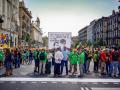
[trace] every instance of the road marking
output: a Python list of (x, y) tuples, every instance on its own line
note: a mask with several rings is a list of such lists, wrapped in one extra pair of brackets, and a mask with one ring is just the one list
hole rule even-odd
[(70, 82), (73, 84), (77, 84), (77, 82)]
[(114, 82), (113, 84), (118, 85), (119, 83), (118, 82)]
[(105, 83), (110, 82), (119, 82), (120, 84), (120, 79), (97, 79), (89, 78), (91, 79), (85, 78), (80, 79), (76, 78), (25, 78), (21, 77), (15, 78), (17, 77), (13, 78), (15, 77), (10, 78), (12, 77), (2, 77), (4, 78), (0, 78), (0, 82), (3, 81), (32, 81), (41, 82), (39, 81), (43, 82), (41, 81), (46, 82), (48, 81), (53, 82), (87, 82), (85, 83), (94, 82), (105, 82), (103, 83), (107, 82)]
[(22, 81), (21, 83), (23, 84), (28, 82)]
[(120, 90), (120, 88), (90, 88), (93, 90)]
[(12, 81), (9, 83), (13, 84), (17, 82), (16, 81)]
[(89, 84), (87, 82), (83, 82), (82, 84)]
[(51, 83), (58, 83), (54, 81), (54, 82)]
[(85, 90), (82, 86), (80, 90)]
[(104, 82), (101, 84), (108, 84), (108, 82)]
[(96, 82), (91, 83), (97, 85), (99, 83)]
[(38, 83), (36, 82), (30, 82), (33, 83)]
[(43, 83), (48, 83), (46, 82), (40, 82)]
[(89, 88), (87, 87), (85, 87), (85, 90), (89, 90)]
[(63, 84), (67, 84), (69, 82), (60, 82)]

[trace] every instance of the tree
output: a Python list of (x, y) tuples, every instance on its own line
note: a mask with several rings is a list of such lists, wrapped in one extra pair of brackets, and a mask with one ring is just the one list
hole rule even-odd
[(95, 46), (93, 47), (97, 47), (105, 45), (103, 44), (103, 40), (98, 38), (97, 38), (93, 45)]
[(90, 46), (92, 45), (92, 42), (91, 41), (87, 41), (87, 46), (91, 47)]
[(45, 36), (41, 39), (43, 40), (43, 45), (44, 47), (48, 47), (48, 38), (49, 37)]
[(29, 42), (30, 40), (30, 35), (28, 34), (26, 34), (25, 39), (26, 42)]

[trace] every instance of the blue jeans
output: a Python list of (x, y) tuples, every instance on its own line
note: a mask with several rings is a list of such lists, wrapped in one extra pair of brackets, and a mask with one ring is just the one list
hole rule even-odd
[(61, 63), (61, 75), (63, 72), (64, 64), (66, 69), (66, 74), (68, 74), (68, 61), (62, 60)]
[(32, 63), (33, 57), (29, 57), (29, 64), (31, 64)]
[(89, 70), (89, 60), (85, 60), (84, 67), (83, 71), (84, 69), (84, 73), (87, 73)]
[(79, 66), (80, 76), (83, 76), (84, 75), (83, 71), (84, 67), (84, 64), (79, 64)]
[(106, 71), (108, 75), (112, 75), (113, 69), (113, 64), (111, 62), (107, 62), (106, 65)]
[(120, 62), (118, 65), (118, 70), (120, 75)]
[(113, 72), (115, 76), (117, 73), (118, 65), (118, 61), (113, 61)]
[(20, 66), (20, 58), (16, 57), (14, 58), (15, 60), (15, 68), (21, 67)]
[(20, 58), (17, 58), (17, 64), (19, 68), (20, 66)]

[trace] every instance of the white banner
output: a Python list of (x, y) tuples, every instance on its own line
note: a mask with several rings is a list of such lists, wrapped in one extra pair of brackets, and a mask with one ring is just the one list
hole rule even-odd
[(56, 48), (61, 47), (61, 50), (65, 45), (65, 47), (70, 48), (71, 46), (71, 36), (72, 38), (71, 32), (48, 32), (48, 47), (49, 49), (53, 49)]

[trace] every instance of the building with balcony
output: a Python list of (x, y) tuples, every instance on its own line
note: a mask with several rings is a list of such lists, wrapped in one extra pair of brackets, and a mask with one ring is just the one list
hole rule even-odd
[(18, 45), (18, 37), (19, 23), (19, 0), (0, 0), (0, 15), (3, 20), (3, 23), (0, 24), (0, 44), (4, 44), (3, 45), (5, 44), (9, 47), (17, 47)]
[(87, 30), (88, 26), (84, 27), (83, 29), (79, 30), (78, 35), (79, 41), (82, 43), (86, 43), (87, 41)]
[(28, 7), (27, 9), (24, 3), (24, 1), (20, 1), (19, 4), (19, 16), (20, 24), (19, 37), (19, 45), (22, 47), (30, 45), (29, 46), (31, 45), (30, 35), (32, 34), (30, 34), (32, 30), (32, 28), (31, 30), (32, 26), (31, 22), (32, 16), (31, 11), (28, 10)]
[(108, 18), (108, 24), (107, 37), (107, 42), (108, 46), (111, 46), (120, 44), (120, 11), (116, 12), (113, 10), (112, 15), (111, 14)]
[(37, 20), (34, 22), (32, 22), (32, 29), (31, 36), (32, 44), (31, 42), (32, 46), (32, 47), (37, 48), (43, 47), (42, 46), (43, 43), (42, 38), (42, 31), (40, 27), (40, 20), (37, 16)]
[(94, 27), (94, 31), (93, 29), (94, 33), (93, 36), (94, 34), (94, 42), (98, 42), (98, 40), (101, 44), (102, 45), (107, 45), (107, 25), (108, 17), (103, 17), (99, 19), (95, 22)]
[(87, 42), (93, 43), (94, 39), (94, 34), (93, 36), (94, 32), (94, 26), (96, 21), (94, 19), (87, 28)]

